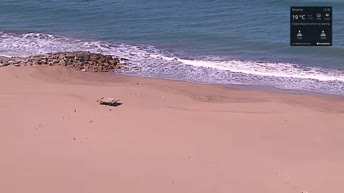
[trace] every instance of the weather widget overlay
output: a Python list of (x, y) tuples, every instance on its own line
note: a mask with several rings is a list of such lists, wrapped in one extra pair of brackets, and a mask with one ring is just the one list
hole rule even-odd
[(332, 7), (291, 7), (290, 14), (290, 42), (291, 46), (332, 46)]

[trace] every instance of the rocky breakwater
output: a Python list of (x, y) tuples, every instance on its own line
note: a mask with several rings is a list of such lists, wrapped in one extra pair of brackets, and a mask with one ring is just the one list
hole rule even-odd
[(129, 61), (123, 58), (115, 58), (109, 55), (104, 55), (102, 54), (80, 51), (78, 52), (67, 52), (39, 55), (35, 56), (23, 57), (0, 58), (0, 67), (3, 66), (13, 65), (16, 66), (36, 66), (40, 65), (57, 66), (63, 66), (70, 67), (75, 69), (84, 71), (101, 72), (105, 72), (112, 71), (116, 69), (119, 69)]

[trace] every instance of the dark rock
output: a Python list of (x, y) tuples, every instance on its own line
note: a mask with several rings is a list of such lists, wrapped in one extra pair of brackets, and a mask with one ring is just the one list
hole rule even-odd
[(0, 67), (8, 66), (10, 64), (6, 62), (3, 63), (0, 63)]
[(104, 55), (82, 51), (80, 52), (65, 52), (52, 54), (52, 53), (42, 55), (32, 56), (24, 58), (15, 58), (17, 57), (9, 58), (0, 58), (0, 66), (13, 65), (21, 66), (42, 65), (49, 65), (51, 66), (56, 65), (65, 66), (73, 68), (84, 71), (92, 71), (96, 72), (98, 71), (105, 72), (114, 70), (118, 69), (122, 67), (121, 61), (128, 61), (128, 59), (122, 58), (114, 58), (110, 55)]

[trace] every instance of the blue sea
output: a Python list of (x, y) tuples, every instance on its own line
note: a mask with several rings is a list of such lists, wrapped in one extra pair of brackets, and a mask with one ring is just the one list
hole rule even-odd
[[(47, 0), (0, 0), (0, 57), (24, 56), (65, 51), (85, 50), (127, 58), (131, 61), (122, 73), (132, 75), (172, 79), (203, 83), (230, 85), (272, 86), (277, 88), (310, 91), (339, 95), (344, 95), (344, 0), (186, 0)], [(290, 18), (289, 14), (290, 6), (333, 6), (333, 47), (290, 47)]]

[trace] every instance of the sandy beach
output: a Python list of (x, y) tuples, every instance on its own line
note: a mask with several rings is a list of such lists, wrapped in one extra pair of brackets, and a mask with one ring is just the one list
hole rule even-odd
[[(237, 90), (214, 85), (203, 85), (184, 82), (85, 72), (59, 67), (0, 67), (0, 192), (7, 193), (156, 193), (286, 193), (344, 193), (343, 177), (344, 173), (344, 99), (337, 97), (326, 97), (284, 94)], [(108, 107), (97, 104), (96, 100), (102, 96), (120, 98), (123, 104), (116, 107)]]

